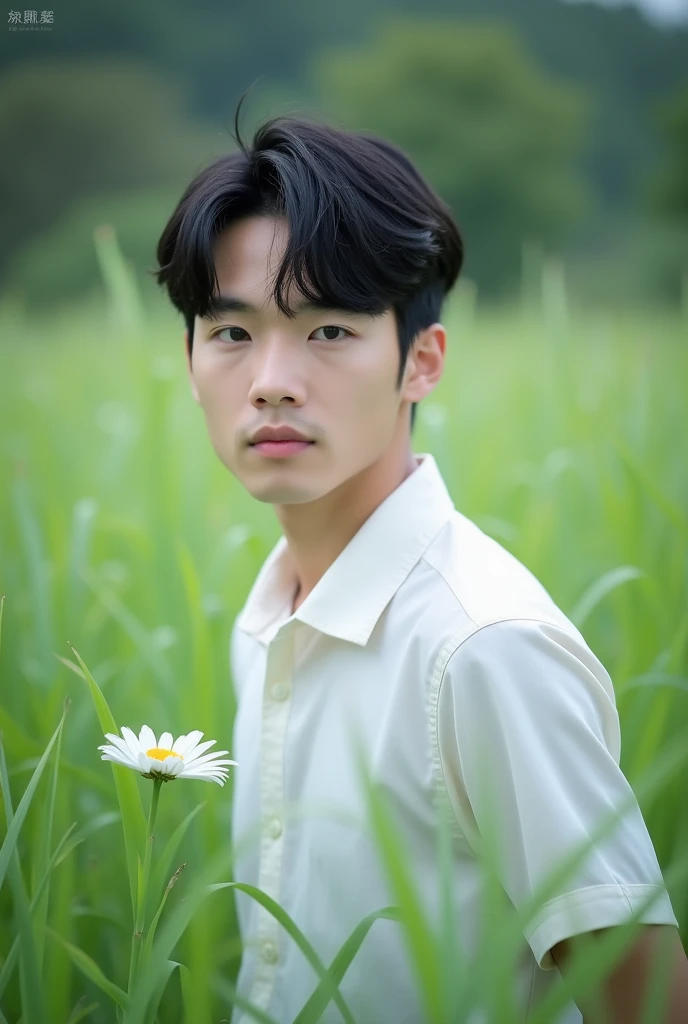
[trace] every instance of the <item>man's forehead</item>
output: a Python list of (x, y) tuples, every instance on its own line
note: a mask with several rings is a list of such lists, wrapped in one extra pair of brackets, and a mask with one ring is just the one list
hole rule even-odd
[[(210, 320), (219, 318), (229, 313), (241, 313), (256, 316), (267, 316), (272, 307), (273, 315), (283, 316), (271, 298), (260, 305), (246, 296), (223, 291), (211, 297), (209, 314), (202, 319)], [(326, 301), (303, 297), (296, 299), (290, 306), (297, 316), (311, 315), (318, 312), (325, 313), (333, 313), (350, 318), (354, 317), (359, 319), (366, 320), (370, 319), (372, 314), (331, 305)]]

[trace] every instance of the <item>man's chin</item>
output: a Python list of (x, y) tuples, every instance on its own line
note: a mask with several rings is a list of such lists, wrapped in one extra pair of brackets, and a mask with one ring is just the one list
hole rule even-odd
[(322, 495), (321, 491), (314, 492), (309, 488), (305, 488), (294, 483), (264, 481), (262, 485), (256, 479), (249, 481), (242, 481), (243, 485), (253, 498), (261, 502), (274, 505), (306, 504), (318, 500)]

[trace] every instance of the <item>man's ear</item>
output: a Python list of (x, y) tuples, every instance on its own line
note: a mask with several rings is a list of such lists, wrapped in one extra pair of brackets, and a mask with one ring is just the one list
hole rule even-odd
[(187, 372), (189, 379), (192, 394), (196, 402), (200, 404), (200, 401), (196, 385), (193, 374), (191, 353), (189, 341), (189, 332), (187, 327), (184, 331), (185, 356), (186, 360)]
[(419, 402), (436, 387), (443, 373), (445, 360), (446, 340), (446, 331), (442, 323), (435, 323), (421, 332), (415, 340), (409, 354), (405, 370), (406, 383), (403, 388), (403, 397), (410, 402)]

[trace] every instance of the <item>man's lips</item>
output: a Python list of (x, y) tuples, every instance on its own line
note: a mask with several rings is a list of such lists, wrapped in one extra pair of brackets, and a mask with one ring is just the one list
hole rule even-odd
[(302, 439), (292, 438), (286, 438), (284, 439), (268, 439), (256, 442), (251, 442), (250, 446), (254, 447), (266, 444), (314, 444), (315, 442)]
[(253, 433), (253, 441), (249, 444), (257, 444), (268, 441), (276, 442), (287, 441), (295, 441), (310, 442), (312, 439), (294, 427), (287, 424), (265, 424)]
[(299, 440), (280, 440), (276, 441), (262, 441), (250, 445), (260, 454), (271, 457), (284, 457), (301, 452), (312, 446), (315, 442)]

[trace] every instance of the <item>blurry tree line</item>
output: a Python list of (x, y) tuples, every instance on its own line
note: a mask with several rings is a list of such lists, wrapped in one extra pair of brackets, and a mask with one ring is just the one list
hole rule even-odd
[(260, 5), (203, 0), (192, 6), (177, 0), (124, 1), (101, 7), (72, 0), (68, 10), (56, 11), (52, 32), (8, 32), (0, 38), (0, 186), (0, 290), (20, 295), (33, 308), (76, 297), (99, 286), (92, 230), (100, 223), (114, 224), (125, 254), (141, 272), (154, 265), (154, 243), (189, 177), (215, 156), (232, 148), (233, 113), (240, 93), (255, 83), (242, 112), (241, 133), (247, 139), (260, 119), (282, 113), (322, 116), (335, 124), (384, 135), (403, 147), (451, 206), (466, 240), (466, 273), (488, 299), (503, 296), (519, 286), (524, 244), (536, 243), (564, 257), (580, 292), (590, 298), (678, 300), (688, 271), (688, 30), (658, 30), (632, 8), (613, 9), (545, 0), (424, 0), (350, 0), (346, 6), (264, 0)]

